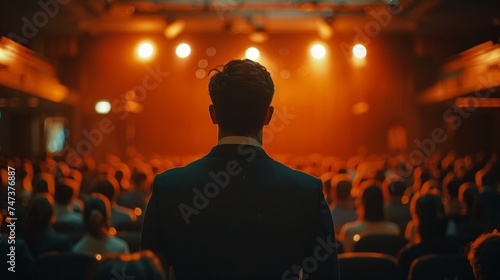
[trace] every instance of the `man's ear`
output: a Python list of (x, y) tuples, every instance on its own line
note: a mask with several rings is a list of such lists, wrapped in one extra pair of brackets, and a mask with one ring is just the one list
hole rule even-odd
[(212, 103), (211, 105), (210, 103), (209, 108), (209, 112), (212, 122), (212, 123), (217, 125), (218, 123), (218, 121), (216, 115), (215, 109)]
[(273, 106), (269, 106), (267, 110), (266, 117), (264, 121), (264, 125), (268, 125), (270, 122), (272, 118), (274, 112), (274, 108)]

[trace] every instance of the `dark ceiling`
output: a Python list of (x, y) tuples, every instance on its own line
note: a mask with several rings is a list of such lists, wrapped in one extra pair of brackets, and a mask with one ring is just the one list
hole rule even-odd
[(371, 21), (377, 20), (377, 15), (389, 17), (386, 25), (382, 26), (382, 32), (427, 33), (452, 33), (497, 32), (500, 28), (500, 1), (496, 0), (399, 0), (273, 0), (269, 1), (257, 0), (195, 0), (189, 1), (169, 0), (8, 0), (0, 3), (1, 32), (5, 35), (9, 32), (23, 33), (22, 29), (26, 22), (34, 23), (40, 34), (86, 34), (137, 32), (164, 32), (167, 27), (177, 22), (176, 29), (181, 32), (223, 32), (248, 33), (258, 31), (270, 33), (325, 32), (327, 37), (337, 33), (350, 33), (357, 27), (363, 28)]

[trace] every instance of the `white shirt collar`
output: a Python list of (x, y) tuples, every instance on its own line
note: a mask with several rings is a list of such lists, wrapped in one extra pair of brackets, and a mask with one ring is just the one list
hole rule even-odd
[(222, 138), (217, 142), (217, 146), (220, 145), (231, 144), (246, 145), (250, 145), (258, 147), (262, 147), (262, 144), (257, 140), (251, 137), (241, 136), (227, 136)]

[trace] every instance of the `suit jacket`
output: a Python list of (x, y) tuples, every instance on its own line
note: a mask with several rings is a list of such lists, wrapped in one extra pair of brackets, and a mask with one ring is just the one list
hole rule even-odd
[(226, 144), (214, 147), (208, 155), (183, 167), (171, 169), (157, 175), (154, 180), (152, 194), (145, 214), (141, 245), (143, 250), (150, 249), (160, 257), (165, 266), (172, 266), (177, 279), (298, 279), (299, 271), (303, 267), (303, 279), (338, 279), (338, 260), (332, 218), (322, 192), (322, 185), (320, 180), (304, 173), (289, 168), (273, 160), (258, 146)]

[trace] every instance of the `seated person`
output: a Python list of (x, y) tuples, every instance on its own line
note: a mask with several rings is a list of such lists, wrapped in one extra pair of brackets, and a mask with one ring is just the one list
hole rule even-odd
[(477, 280), (495, 280), (500, 279), (500, 268), (498, 265), (500, 261), (500, 234), (496, 229), (495, 231), (481, 235), (471, 244), (469, 249), (468, 258), (473, 269), (474, 275)]
[[(387, 200), (384, 206), (384, 212), (388, 221), (395, 223), (399, 226), (401, 232), (403, 233), (405, 229), (407, 224), (411, 219), (410, 206), (408, 202), (409, 198), (405, 196), (406, 190), (407, 189), (403, 181), (387, 179), (384, 181), (383, 188), (387, 196)], [(403, 200), (404, 196), (407, 200)]]
[(335, 234), (338, 235), (343, 225), (349, 222), (355, 222), (358, 218), (355, 207), (352, 202), (352, 198), (351, 193), (352, 185), (349, 176), (346, 174), (340, 174), (333, 177), (331, 181), (330, 193), (332, 198), (331, 212), (334, 224)]
[(120, 196), (119, 201), (118, 199), (118, 204), (131, 209), (139, 208), (144, 211), (146, 207), (147, 203), (148, 195), (147, 189), (146, 187), (147, 177), (145, 173), (140, 171), (136, 171), (132, 176), (130, 182), (131, 180), (130, 188), (128, 192)]
[(373, 234), (379, 234), (400, 235), (399, 225), (385, 220), (383, 204), (383, 196), (382, 191), (375, 181), (368, 180), (362, 183), (361, 188), (362, 192), (361, 199), (357, 198), (358, 210), (358, 215), (361, 219), (355, 222), (347, 223), (340, 229), (339, 240), (343, 242), (344, 248), (344, 252), (352, 252), (354, 249), (354, 242), (365, 236)]
[(95, 255), (96, 254), (103, 254), (111, 252), (116, 253), (129, 253), (129, 249), (126, 242), (116, 237), (110, 235), (110, 227), (109, 223), (110, 215), (110, 207), (109, 200), (104, 195), (96, 193), (86, 200), (84, 206), (84, 220), (86, 228), (86, 232), (82, 238), (74, 245), (73, 250), (75, 252)]
[(119, 206), (116, 201), (119, 195), (119, 185), (114, 177), (107, 177), (107, 179), (102, 179), (98, 181), (95, 187), (93, 192), (102, 194), (106, 196), (111, 205), (111, 226), (119, 229), (127, 226), (138, 220), (132, 209), (127, 208), (122, 206)]
[(419, 197), (418, 198), (415, 204), (416, 213), (418, 217), (417, 227), (419, 236), (419, 242), (415, 244), (410, 243), (401, 250), (398, 257), (400, 266), (401, 275), (401, 279), (407, 279), (410, 267), (413, 261), (419, 257), (430, 254), (459, 254), (459, 249), (450, 243), (446, 238), (446, 234), (448, 226), (448, 220), (444, 215), (444, 206), (439, 195), (431, 194), (426, 194)]
[(26, 224), (26, 237), (29, 248), (34, 259), (36, 259), (41, 254), (54, 251), (63, 252), (71, 252), (71, 244), (69, 238), (64, 235), (56, 233), (51, 227), (51, 224), (54, 219), (53, 210), (54, 201), (52, 197), (47, 194), (41, 193), (34, 197), (28, 207), (28, 210)]
[(77, 192), (76, 181), (69, 179), (64, 179), (61, 183), (57, 184), (55, 188), (55, 194), (54, 199), (56, 204), (54, 209), (56, 221), (56, 223), (63, 223), (71, 225), (77, 227), (83, 227), (83, 221), (82, 214), (74, 211), (73, 201), (77, 199)]
[(450, 178), (446, 178), (443, 181), (443, 195), (445, 210), (445, 214), (451, 218), (455, 218), (461, 214), (462, 206), (458, 198), (460, 185), (462, 181), (455, 177)]

